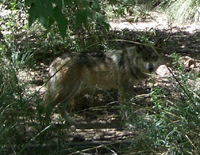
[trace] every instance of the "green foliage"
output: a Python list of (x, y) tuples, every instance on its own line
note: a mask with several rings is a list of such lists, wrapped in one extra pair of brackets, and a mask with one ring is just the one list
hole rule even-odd
[(19, 4), (22, 2), (19, 0), (3, 0), (0, 2), (6, 6), (6, 9), (9, 9), (14, 10), (19, 8)]
[(57, 23), (60, 33), (63, 38), (66, 36), (66, 30), (70, 29), (73, 27), (73, 31), (75, 30), (73, 26), (72, 27), (73, 24), (76, 28), (83, 24), (86, 28), (89, 23), (89, 19), (92, 21), (102, 25), (107, 30), (109, 29), (109, 25), (107, 20), (105, 16), (101, 13), (99, 11), (100, 6), (99, 2), (95, 0), (90, 2), (86, 0), (80, 0), (82, 1), (76, 0), (63, 0), (65, 1), (58, 0), (60, 1), (52, 0), (48, 1), (38, 0), (37, 1), (33, 0), (26, 0), (25, 3), (28, 6), (30, 6), (29, 13), (29, 26), (31, 26), (38, 18), (38, 20), (44, 27), (48, 29), (55, 22)]

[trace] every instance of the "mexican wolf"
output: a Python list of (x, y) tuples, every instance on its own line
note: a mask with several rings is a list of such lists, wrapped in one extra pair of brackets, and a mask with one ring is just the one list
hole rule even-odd
[(96, 88), (107, 89), (118, 89), (120, 96), (120, 102), (125, 102), (129, 101), (132, 97), (133, 93), (133, 85), (150, 77), (153, 72), (163, 63), (162, 59), (160, 55), (156, 50), (158, 45), (153, 46), (149, 46), (140, 44), (136, 44), (135, 46), (125, 48), (121, 50), (111, 50), (107, 52), (99, 54), (91, 54), (81, 53), (77, 54), (73, 53), (69, 53), (55, 59), (49, 67), (49, 71), (50, 79), (47, 85), (47, 90), (44, 99), (44, 105), (46, 113), (46, 117), (50, 122), (50, 116), (52, 111), (54, 107), (58, 105), (58, 108), (61, 115), (66, 121), (67, 123), (71, 123), (71, 121), (68, 117), (66, 113), (66, 107), (69, 102), (78, 94), (86, 89), (90, 90), (95, 91)]

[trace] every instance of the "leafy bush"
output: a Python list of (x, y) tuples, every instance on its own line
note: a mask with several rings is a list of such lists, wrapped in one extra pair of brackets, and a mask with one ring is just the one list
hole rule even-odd
[(64, 37), (66, 36), (66, 30), (71, 28), (75, 26), (77, 28), (81, 25), (83, 24), (86, 28), (90, 20), (95, 21), (95, 22), (100, 24), (106, 28), (106, 29), (110, 28), (106, 18), (103, 14), (99, 12), (100, 7), (99, 2), (95, 0), (90, 2), (89, 2), (85, 0), (80, 1), (76, 0), (71, 0), (57, 1), (53, 0), (49, 1), (31, 0), (26, 0), (25, 3), (28, 6), (30, 6), (29, 13), (29, 25), (30, 27), (37, 18), (41, 24), (46, 28), (48, 28), (55, 22), (57, 23), (61, 36)]

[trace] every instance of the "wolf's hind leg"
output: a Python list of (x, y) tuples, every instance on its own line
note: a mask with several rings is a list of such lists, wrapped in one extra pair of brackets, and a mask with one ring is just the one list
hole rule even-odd
[(50, 124), (51, 120), (51, 114), (54, 107), (54, 106), (49, 105), (49, 106), (46, 107), (45, 118), (46, 123), (49, 124)]
[(70, 119), (69, 118), (66, 111), (67, 104), (70, 103), (70, 102), (79, 91), (81, 83), (82, 82), (77, 82), (76, 85), (74, 85), (72, 89), (69, 89), (72, 87), (68, 87), (67, 90), (64, 91), (71, 90), (71, 91), (70, 94), (66, 94), (68, 95), (66, 99), (61, 102), (60, 103), (58, 106), (59, 112), (66, 122), (68, 124), (75, 124), (75, 121), (74, 121)]

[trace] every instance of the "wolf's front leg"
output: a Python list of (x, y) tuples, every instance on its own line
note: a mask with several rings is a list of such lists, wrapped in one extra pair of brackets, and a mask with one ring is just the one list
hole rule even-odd
[(119, 100), (122, 104), (126, 104), (127, 102), (131, 102), (131, 101), (134, 96), (133, 93), (134, 95), (133, 88), (132, 86), (124, 85), (122, 86), (120, 86), (119, 89), (119, 93), (120, 97)]
[(71, 125), (77, 124), (76, 123), (76, 122), (70, 119), (69, 118), (66, 111), (67, 103), (68, 102), (64, 102), (60, 103), (60, 105), (58, 107), (60, 113), (62, 117), (63, 118), (64, 118), (66, 124)]

